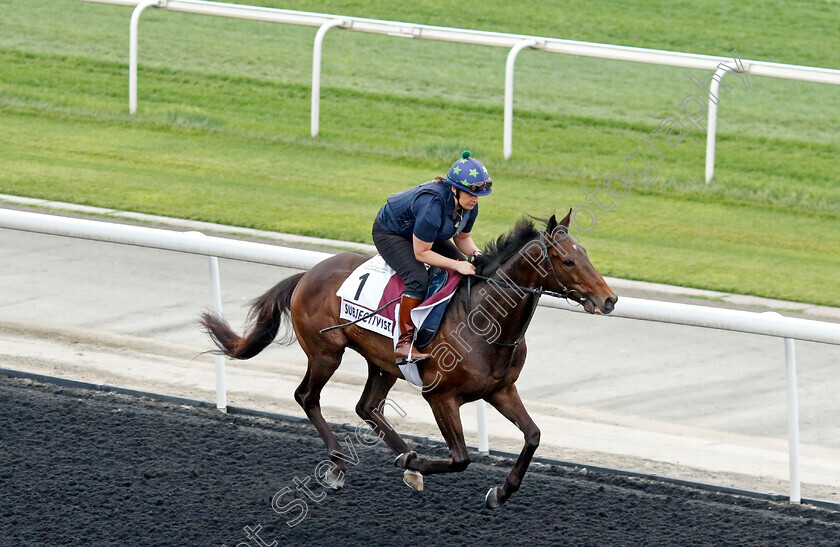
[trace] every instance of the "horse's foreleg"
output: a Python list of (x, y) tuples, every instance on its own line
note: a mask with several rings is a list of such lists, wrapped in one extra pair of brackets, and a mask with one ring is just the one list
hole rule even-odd
[(540, 441), (540, 431), (527, 412), (514, 385), (510, 385), (494, 393), (485, 399), (504, 416), (513, 423), (525, 434), (525, 444), (513, 468), (509, 474), (503, 486), (491, 488), (485, 499), (486, 505), (490, 507), (497, 507), (508, 499), (512, 494), (518, 490)]
[(408, 454), (404, 454), (394, 463), (410, 470), (417, 471), (424, 475), (453, 472), (459, 472), (465, 470), (469, 464), (470, 460), (465, 441), (459, 411), (459, 405), (452, 397), (443, 397), (429, 401), (431, 407), (439, 428), (447, 443), (452, 458), (448, 460), (432, 460), (418, 457), (412, 452)]
[(368, 378), (362, 395), (356, 407), (357, 414), (370, 425), (373, 425), (374, 430), (396, 454), (408, 453), (409, 448), (394, 429), (392, 425), (384, 416), (384, 408), (388, 394), (398, 378), (368, 361)]

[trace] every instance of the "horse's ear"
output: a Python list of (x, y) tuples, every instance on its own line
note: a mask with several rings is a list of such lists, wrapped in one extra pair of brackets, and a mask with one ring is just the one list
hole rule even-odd
[(572, 209), (570, 207), (570, 210), (568, 214), (560, 221), (560, 224), (568, 229), (569, 228), (570, 218), (572, 213)]
[(553, 213), (549, 219), (548, 219), (546, 227), (546, 231), (549, 233), (553, 232), (557, 225), (557, 221), (556, 217)]

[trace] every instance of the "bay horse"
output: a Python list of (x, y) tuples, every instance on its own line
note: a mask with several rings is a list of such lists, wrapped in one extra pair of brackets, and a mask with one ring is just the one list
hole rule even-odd
[[(424, 386), (421, 394), (430, 406), (452, 457), (447, 460), (426, 459), (412, 452), (379, 411), (391, 388), (402, 375), (395, 363), (392, 340), (354, 325), (320, 332), (339, 323), (340, 298), (335, 295), (346, 278), (372, 255), (352, 252), (340, 253), (319, 263), (310, 270), (287, 278), (253, 301), (244, 337), (236, 334), (222, 318), (205, 312), (200, 321), (221, 352), (233, 359), (249, 359), (273, 342), (283, 321), (290, 321), (297, 339), (308, 358), (308, 369), (294, 396), (326, 444), (333, 465), (325, 478), (331, 488), (342, 488), (347, 469), (339, 443), (320, 412), (320, 392), (341, 363), (345, 349), (354, 349), (368, 361), (368, 377), (356, 411), (398, 456), (394, 464), (404, 469), (406, 484), (421, 491), (423, 475), (464, 471), (470, 462), (459, 413), (460, 405), (483, 398), (524, 433), (525, 444), (504, 484), (490, 489), (485, 497), (486, 507), (497, 507), (518, 490), (540, 440), (540, 432), (523, 405), (515, 385), (527, 357), (524, 336), (542, 294), (553, 294), (581, 303), (587, 312), (609, 314), (618, 298), (590, 262), (583, 246), (576, 244), (568, 232), (571, 212), (559, 222), (553, 214), (541, 230), (530, 220), (521, 220), (509, 233), (488, 244), (476, 263), (477, 275), (462, 279), (434, 338), (426, 348), (432, 356), (420, 365)], [(281, 343), (291, 344), (295, 338), (289, 332)]]

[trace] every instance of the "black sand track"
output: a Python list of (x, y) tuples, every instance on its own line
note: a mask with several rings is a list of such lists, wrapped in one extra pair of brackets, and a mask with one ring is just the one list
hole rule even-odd
[[(114, 394), (71, 389), (0, 376), (0, 545), (241, 545), (362, 545), (559, 545), (840, 545), (840, 513), (705, 491), (648, 480), (548, 466), (533, 467), (518, 494), (499, 510), (484, 509), (483, 496), (489, 487), (501, 483), (512, 463), (494, 458), (478, 458), (464, 473), (426, 478), (426, 491), (418, 494), (405, 487), (388, 451), (382, 447), (364, 448), (348, 429), (339, 435), (350, 435), (360, 463), (351, 467), (346, 487), (338, 492), (323, 490), (311, 477), (307, 484), (313, 496), (324, 496), (320, 502), (311, 501), (301, 490), (295, 494), (306, 501), (308, 513), (294, 528), (284, 524), (298, 514), (297, 509), (281, 514), (272, 510), (272, 497), (285, 487), (295, 490), (295, 478), (305, 482), (325, 455), (323, 445), (311, 425), (239, 416)], [(444, 455), (438, 445), (417, 446), (424, 455)], [(259, 528), (258, 538), (248, 539), (245, 527)], [(291, 502), (294, 494), (284, 495), (277, 507)]]

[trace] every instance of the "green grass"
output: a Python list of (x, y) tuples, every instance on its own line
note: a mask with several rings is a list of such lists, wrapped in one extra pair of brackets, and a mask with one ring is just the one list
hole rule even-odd
[[(313, 28), (147, 10), (141, 21), (138, 115), (127, 115), (127, 30), (130, 8), (63, 0), (0, 0), (0, 192), (369, 243), (370, 222), (387, 195), (443, 173), (465, 147), (486, 163), (496, 183), (492, 197), (485, 199), (474, 235), (479, 242), (498, 236), (525, 212), (540, 216), (584, 203), (582, 189), (600, 186), (605, 174), (622, 167), (625, 156), (687, 95), (696, 92), (688, 77), (696, 71), (525, 51), (517, 63), (513, 159), (501, 160), (501, 128), (505, 49), (331, 31), (326, 37), (322, 81), (321, 136), (309, 137), (309, 90)], [(751, 77), (749, 89), (737, 86), (721, 101), (715, 181), (703, 183), (705, 137), (693, 130), (678, 147), (664, 146), (657, 182), (647, 187), (638, 183), (611, 213), (600, 213), (596, 229), (581, 235), (598, 269), (607, 275), (840, 306), (840, 187), (838, 180), (840, 96), (834, 86)], [(735, 46), (742, 57), (838, 68), (840, 51), (816, 45), (839, 28), (840, 6), (808, 2), (786, 11), (781, 2), (721, 8), (714, 3), (609, 3), (602, 14), (589, 14), (590, 4), (516, 3), (498, 1), (446, 4), (442, 2), (321, 2), (318, 11), (725, 55)], [(283, 7), (314, 10), (308, 2), (282, 2)]]

